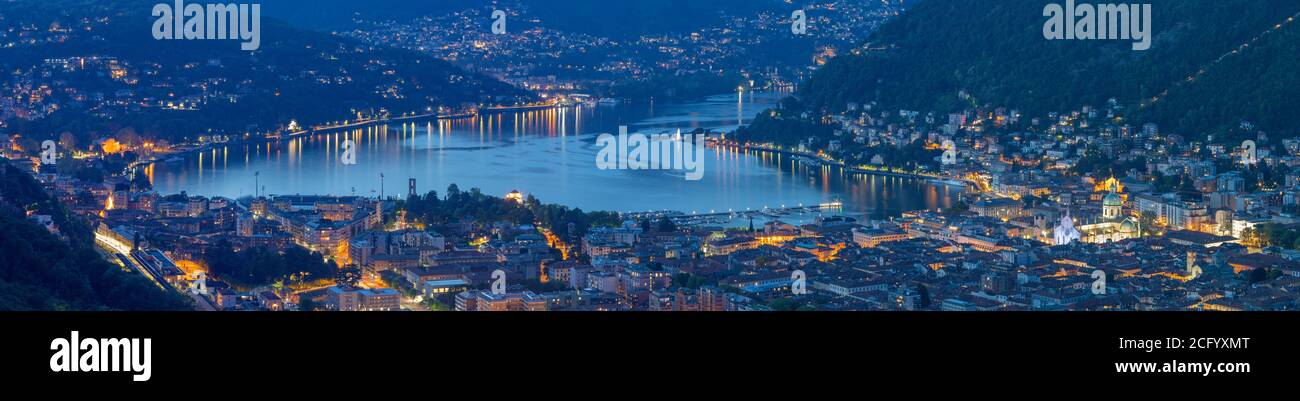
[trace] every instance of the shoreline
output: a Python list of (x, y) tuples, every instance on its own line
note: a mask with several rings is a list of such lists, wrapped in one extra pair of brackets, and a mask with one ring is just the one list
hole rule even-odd
[(882, 169), (867, 169), (859, 167), (851, 167), (842, 162), (827, 159), (816, 154), (773, 148), (757, 144), (733, 142), (725, 143), (719, 143), (715, 140), (714, 146), (720, 146), (775, 153), (798, 157), (813, 159), (818, 163), (835, 166), (851, 173), (898, 177), (902, 178), (923, 179), (935, 185), (946, 185), (957, 183), (948, 181), (953, 180), (960, 181), (965, 187), (972, 184), (966, 180), (934, 174), (927, 174), (915, 172), (897, 171), (887, 166), (882, 167)]
[[(392, 116), (329, 126), (318, 125), (312, 128), (285, 135), (266, 137), (251, 137), (247, 140), (213, 143), (180, 152), (171, 153), (152, 160), (138, 162), (127, 168), (146, 167), (162, 162), (172, 164), (163, 160), (181, 157), (188, 161), (193, 154), (235, 145), (260, 145), (265, 143), (278, 142), (285, 138), (296, 138), (317, 134), (327, 134), (333, 131), (344, 130), (377, 125), (430, 120), (452, 120), (513, 111), (536, 110), (544, 110), (576, 107), (576, 105), (561, 105), (556, 104), (513, 107), (499, 107), (473, 114), (453, 114), (439, 115), (431, 113)], [(913, 172), (897, 170), (886, 167), (879, 169), (870, 169), (846, 166), (844, 163), (826, 159), (815, 154), (775, 148), (769, 145), (736, 142), (720, 138), (716, 135), (730, 133), (731, 132), (707, 130), (709, 145), (767, 152), (807, 158), (820, 165), (832, 165), (850, 173), (926, 180), (925, 184), (937, 186), (957, 186), (957, 182), (942, 182), (946, 178), (936, 174), (929, 175)], [(963, 190), (969, 187), (970, 183), (960, 183)], [(682, 214), (688, 214), (688, 210), (681, 210)], [(332, 194), (319, 194), (323, 196), (335, 196)], [(809, 164), (801, 160), (800, 163)]]
[(138, 160), (130, 164), (125, 168), (128, 172), (137, 168), (148, 167), (158, 163), (167, 163), (167, 160), (178, 157), (184, 158), (219, 147), (237, 145), (258, 145), (307, 136), (320, 133), (325, 133), (352, 128), (364, 127), (380, 124), (389, 124), (403, 122), (430, 120), (454, 120), (517, 111), (532, 111), (576, 107), (572, 105), (535, 105), (533, 106), (514, 106), (489, 108), (471, 112), (466, 112), (455, 114), (445, 114), (429, 113), (386, 117), (331, 125), (324, 124), (316, 125), (308, 129), (290, 132), (285, 132), (275, 136), (252, 136), (247, 139), (217, 143), (209, 143), (192, 148), (158, 155), (148, 160)]

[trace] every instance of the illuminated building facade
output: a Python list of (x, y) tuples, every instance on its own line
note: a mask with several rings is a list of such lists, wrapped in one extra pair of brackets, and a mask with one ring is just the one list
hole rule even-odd
[[(1119, 193), (1112, 191), (1103, 197), (1100, 218), (1085, 218), (1084, 222), (1075, 228), (1073, 218), (1068, 223), (1064, 219), (1054, 235), (1057, 244), (1068, 244), (1075, 239), (1088, 243), (1101, 244), (1141, 237), (1140, 221), (1124, 213), (1124, 199)], [(1070, 230), (1076, 230), (1079, 235), (1075, 238)], [(1111, 188), (1117, 188), (1117, 183)]]

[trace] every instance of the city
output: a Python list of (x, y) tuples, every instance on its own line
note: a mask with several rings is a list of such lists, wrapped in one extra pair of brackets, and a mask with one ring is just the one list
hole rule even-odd
[[(417, 56), (382, 49), (388, 43), (475, 71), (449, 80), (499, 80), (512, 90), (449, 102), (430, 95), (410, 103), (408, 97), (429, 89), (410, 81), (378, 84), (367, 98), (391, 101), (349, 106), (346, 114), (297, 116), (277, 125), (257, 121), (185, 128), (180, 136), (159, 121), (132, 127), (133, 115), (169, 112), (208, 116), (265, 95), (257, 77), (238, 82), (206, 72), (232, 68), (219, 56), (200, 64), (138, 63), (103, 52), (51, 55), (32, 65), (10, 68), (0, 109), (7, 205), (57, 238), (74, 242), (87, 229), (101, 258), (198, 310), (470, 311), (477, 310), (582, 311), (1056, 311), (1294, 311), (1300, 282), (1300, 169), (1300, 139), (1270, 133), (1243, 119), (1217, 138), (1185, 135), (1130, 117), (1135, 106), (1113, 97), (1097, 105), (1037, 113), (983, 103), (948, 111), (889, 108), (878, 101), (848, 102), (839, 108), (812, 108), (799, 83), (839, 51), (857, 56), (890, 51), (875, 44), (852, 45), (906, 8), (887, 3), (863, 12), (861, 3), (835, 1), (822, 5), (832, 23), (802, 65), (764, 64), (743, 54), (789, 23), (769, 10), (750, 18), (722, 15), (723, 26), (632, 41), (561, 31), (521, 13), (532, 26), (503, 36), (475, 28), (489, 13), (478, 7), (404, 23), (360, 20), (328, 59), (367, 57), (364, 69), (386, 77)], [(794, 206), (777, 197), (749, 203), (709, 204), (709, 210), (584, 210), (573, 205), (543, 204), (528, 186), (495, 193), (472, 187), (423, 188), (417, 173), (390, 170), (350, 182), (351, 192), (288, 193), (258, 183), (272, 171), (239, 172), (237, 194), (200, 195), (173, 171), (198, 167), (197, 175), (226, 175), (230, 156), (300, 159), (313, 146), (376, 146), (390, 138), (413, 143), (456, 134), (456, 124), (498, 129), (532, 119), (565, 136), (589, 134), (574, 126), (643, 95), (671, 100), (693, 94), (629, 90), (623, 80), (653, 80), (664, 74), (706, 74), (724, 82), (743, 108), (751, 92), (790, 96), (767, 109), (740, 111), (729, 125), (695, 127), (721, 157), (771, 159), (770, 165), (818, 180), (892, 177), (945, 195), (938, 201), (865, 208), (858, 197), (825, 194)], [(4, 48), (34, 48), (111, 30), (112, 17), (11, 25), (0, 38)], [(278, 79), (325, 87), (378, 78), (327, 66)], [(40, 132), (71, 113), (85, 113), (87, 132)], [(589, 51), (632, 63), (579, 64), (571, 59)], [(1264, 33), (1291, 29), (1292, 15)], [(98, 130), (98, 118), (119, 129)]]
[(936, 383), (1063, 383), (1092, 393), (1129, 378), (1162, 392), (1206, 386), (1150, 386), (1148, 379), (1293, 377), (1296, 356), (1285, 324), (1300, 310), (1300, 136), (1292, 101), (1300, 96), (1300, 0), (1149, 0), (1136, 4), (984, 0), (264, 0), (255, 3), (137, 0), (0, 0), (0, 315), (5, 377), (22, 386), (107, 392), (121, 384), (132, 397), (166, 385), (170, 394), (246, 394), (257, 389), (432, 393), (459, 386), (486, 396), (509, 391), (626, 383), (635, 390), (771, 382), (757, 390), (891, 387), (894, 376)]

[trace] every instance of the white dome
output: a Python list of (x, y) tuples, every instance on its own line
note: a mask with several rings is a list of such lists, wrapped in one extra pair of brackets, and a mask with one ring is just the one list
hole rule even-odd
[(1103, 206), (1110, 206), (1119, 207), (1123, 205), (1123, 200), (1121, 196), (1115, 193), (1110, 193), (1104, 197), (1102, 202)]

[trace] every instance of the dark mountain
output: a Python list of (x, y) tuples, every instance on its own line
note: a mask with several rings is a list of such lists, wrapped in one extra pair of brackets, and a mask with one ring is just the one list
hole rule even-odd
[[(180, 295), (164, 292), (141, 275), (126, 271), (104, 260), (95, 249), (90, 228), (83, 222), (66, 212), (57, 201), (49, 197), (30, 175), (9, 165), (8, 160), (0, 159), (0, 211), (0, 251), (4, 256), (0, 261), (0, 311), (25, 310), (184, 310), (190, 308), (189, 300)], [(63, 238), (51, 234), (43, 227), (24, 218), (25, 211), (52, 215)]]
[(329, 32), (354, 28), (353, 18), (403, 20), (425, 15), (452, 12), (474, 7), (486, 7), (494, 2), (486, 0), (371, 0), (367, 1), (349, 0), (265, 0), (260, 2), (266, 15), (286, 22), (298, 28)]
[[(509, 21), (510, 25), (523, 29), (535, 26), (534, 20), (549, 29), (620, 39), (625, 39), (671, 32), (687, 32), (709, 26), (719, 25), (725, 15), (749, 14), (776, 9), (794, 9), (789, 2), (773, 0), (501, 0), (444, 0), (422, 1), (398, 0), (268, 0), (263, 2), (267, 14), (304, 28), (328, 31), (349, 29), (353, 27), (353, 19), (359, 17), (372, 20), (390, 19), (398, 21), (474, 8), (492, 7), (520, 15), (524, 18)], [(486, 20), (483, 27), (490, 26)]]
[[(273, 130), (293, 120), (308, 124), (346, 119), (356, 111), (384, 109), (398, 113), (437, 107), (530, 99), (532, 95), (484, 75), (468, 72), (444, 61), (410, 51), (365, 44), (329, 34), (295, 28), (279, 20), (263, 16), (259, 51), (242, 51), (237, 40), (155, 40), (151, 33), (154, 20), (150, 13), (155, 1), (141, 0), (105, 2), (86, 0), (56, 0), (52, 1), (4, 3), (0, 28), (15, 46), (0, 49), (0, 82), (21, 92), (34, 91), (41, 95), (39, 112), (53, 111), (32, 120), (14, 121), (15, 132), (56, 135), (67, 130), (90, 141), (95, 136), (131, 128), (147, 137), (177, 140), (210, 133), (232, 134)], [(42, 94), (41, 85), (48, 85), (49, 94)], [(168, 104), (186, 105), (177, 111)]]
[(1285, 110), (1300, 92), (1300, 57), (1296, 57), (1300, 25), (1287, 22), (1300, 11), (1300, 0), (1152, 0), (1154, 40), (1149, 51), (1132, 51), (1131, 41), (1044, 40), (1044, 1), (967, 0), (963, 1), (925, 1), (913, 7), (908, 13), (878, 30), (860, 51), (836, 58), (821, 69), (799, 91), (804, 105), (814, 109), (840, 110), (849, 102), (878, 102), (885, 106), (919, 110), (952, 111), (973, 106), (1004, 106), (1032, 113), (1072, 110), (1084, 105), (1102, 106), (1113, 97), (1131, 110), (1130, 117), (1155, 122), (1186, 136), (1229, 130), (1246, 120), (1267, 131), (1294, 134), (1296, 128)]
[(543, 0), (527, 2), (532, 13), (549, 27), (560, 30), (623, 39), (672, 32), (678, 33), (694, 31), (704, 27), (721, 25), (722, 19), (729, 15), (751, 15), (762, 11), (795, 9), (788, 2), (769, 0), (636, 0), (618, 1), (596, 0)]

